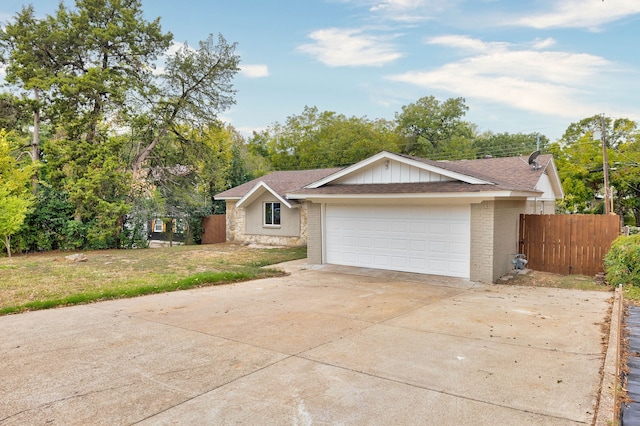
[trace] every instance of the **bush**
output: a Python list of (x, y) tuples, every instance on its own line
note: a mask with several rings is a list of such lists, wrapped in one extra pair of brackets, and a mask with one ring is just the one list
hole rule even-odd
[(624, 285), (631, 285), (640, 287), (640, 234), (626, 236), (620, 236), (613, 242), (611, 248), (605, 257), (605, 268), (608, 282), (613, 286)]

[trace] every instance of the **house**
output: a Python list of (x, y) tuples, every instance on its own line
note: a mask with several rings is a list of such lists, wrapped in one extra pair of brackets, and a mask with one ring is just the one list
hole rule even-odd
[(533, 164), (521, 157), (452, 161), (436, 161), (385, 152), (381, 152), (347, 168), (273, 173), (216, 195), (216, 199), (225, 200), (227, 205), (227, 236), (229, 241), (258, 242), (276, 244), (307, 245), (309, 263), (346, 265), (467, 278), (473, 281), (494, 282), (513, 267), (511, 261), (517, 252), (519, 217), (521, 213), (554, 213), (554, 201), (564, 196), (552, 155), (540, 155)]

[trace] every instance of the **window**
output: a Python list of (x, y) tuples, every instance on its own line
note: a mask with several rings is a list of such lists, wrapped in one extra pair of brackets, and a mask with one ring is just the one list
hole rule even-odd
[(264, 226), (278, 226), (281, 224), (280, 207), (280, 203), (274, 202), (267, 202), (264, 206)]
[(158, 233), (162, 233), (163, 231), (163, 221), (160, 219), (155, 219), (154, 221), (153, 232)]

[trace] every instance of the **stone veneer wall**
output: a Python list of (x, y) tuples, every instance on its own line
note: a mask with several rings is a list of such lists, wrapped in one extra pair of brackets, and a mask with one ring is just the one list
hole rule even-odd
[(295, 210), (299, 210), (301, 227), (299, 236), (286, 236), (270, 235), (246, 234), (246, 212), (244, 207), (236, 207), (236, 201), (226, 201), (226, 235), (227, 241), (249, 244), (259, 244), (279, 246), (305, 246), (307, 243), (307, 206), (304, 204)]

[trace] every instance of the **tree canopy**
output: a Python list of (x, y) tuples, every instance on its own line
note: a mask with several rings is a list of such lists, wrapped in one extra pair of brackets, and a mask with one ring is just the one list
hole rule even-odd
[[(222, 35), (201, 41), (195, 50), (186, 44), (171, 55), (169, 50), (173, 41), (172, 33), (162, 31), (159, 18), (151, 21), (145, 20), (140, 0), (76, 0), (74, 8), (61, 2), (54, 13), (40, 19), (32, 5), (25, 7), (0, 31), (0, 58), (6, 66), (6, 79), (19, 95), (4, 94), (0, 101), (3, 117), (0, 123), (4, 128), (20, 131), (26, 128), (30, 115), (34, 126), (31, 159), (37, 162), (42, 152), (44, 166), (42, 179), (49, 193), (64, 194), (64, 199), (73, 209), (73, 219), (92, 247), (117, 247), (124, 223), (135, 205), (140, 203), (136, 189), (143, 179), (153, 186), (159, 170), (198, 169), (200, 158), (191, 154), (175, 162), (176, 151), (158, 152), (158, 147), (193, 145), (192, 152), (202, 145), (189, 136), (202, 129), (218, 126), (216, 115), (234, 103), (232, 80), (238, 69), (239, 58), (235, 53), (235, 44), (228, 44)], [(41, 117), (46, 137), (39, 143)], [(214, 186), (225, 186), (222, 172), (214, 177), (222, 180)]]
[(371, 120), (365, 117), (349, 117), (329, 111), (321, 112), (315, 107), (306, 106), (301, 114), (288, 117), (284, 124), (276, 123), (265, 131), (254, 134), (249, 143), (252, 151), (269, 159), (275, 170), (287, 170), (308, 169), (349, 165), (366, 158), (382, 150), (397, 151), (400, 138), (394, 131), (393, 123), (383, 120)]
[(473, 158), (472, 140), (474, 135), (474, 126), (463, 120), (468, 110), (465, 99), (460, 97), (456, 98), (450, 98), (441, 102), (433, 96), (426, 96), (413, 103), (402, 107), (402, 111), (396, 114), (396, 123), (398, 132), (403, 138), (402, 153), (436, 159), (443, 158), (450, 159)]

